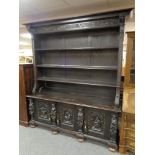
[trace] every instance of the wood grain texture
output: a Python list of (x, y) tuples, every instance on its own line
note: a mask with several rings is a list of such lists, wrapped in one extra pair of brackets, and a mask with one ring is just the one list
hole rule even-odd
[(23, 65), (19, 65), (19, 122), (21, 125), (28, 126), (29, 117), (28, 116), (28, 111), (27, 104), (26, 95), (31, 94), (33, 85), (33, 65), (31, 64), (21, 64)]
[[(134, 32), (130, 32), (128, 33), (127, 34), (127, 53), (126, 57), (125, 74), (125, 79), (123, 97), (123, 104), (122, 108), (123, 112), (121, 117), (120, 130), (120, 139), (119, 150), (121, 153), (125, 153), (128, 151), (136, 152), (135, 151), (135, 83), (133, 79), (135, 78), (133, 78), (135, 75), (135, 68), (134, 63), (135, 65), (134, 54), (134, 44), (135, 36)], [(134, 69), (134, 73), (133, 71)], [(132, 80), (131, 78), (132, 76)]]
[(123, 97), (123, 109), (122, 107), (123, 112), (131, 113), (134, 114), (135, 112), (135, 88), (124, 87), (126, 88), (124, 88)]
[(126, 57), (125, 72), (125, 78), (124, 87), (129, 87), (133, 88), (135, 87), (135, 83), (133, 82), (131, 82), (131, 69), (133, 68), (135, 71), (135, 65), (134, 67), (135, 62), (133, 61), (136, 61), (132, 58), (136, 57), (133, 55), (135, 55), (134, 50), (135, 34), (134, 32), (128, 32), (127, 35), (127, 52)]
[(135, 116), (134, 114), (124, 113), (123, 111), (121, 118), (121, 122), (120, 135), (119, 150), (120, 153), (126, 153), (128, 151), (135, 152)]

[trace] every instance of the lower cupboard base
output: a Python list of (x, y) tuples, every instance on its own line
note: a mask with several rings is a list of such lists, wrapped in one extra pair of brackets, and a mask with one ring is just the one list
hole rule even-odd
[(76, 137), (79, 142), (83, 142), (87, 139), (92, 140), (99, 142), (100, 142), (107, 145), (110, 151), (114, 152), (118, 150), (118, 145), (113, 143), (112, 141), (103, 139), (89, 135), (74, 131), (72, 131), (62, 128), (46, 124), (36, 121), (30, 121), (29, 124), (30, 127), (33, 128), (37, 127), (45, 129), (52, 131), (52, 133), (56, 135), (57, 134), (61, 132), (67, 134), (71, 135)]
[(90, 107), (86, 107), (83, 105), (79, 106), (74, 104), (69, 104), (50, 101), (49, 101), (38, 99), (29, 98), (29, 113), (31, 117), (30, 121), (29, 123), (31, 127), (39, 126), (41, 127), (45, 127), (49, 129), (54, 133), (63, 132), (72, 135), (76, 136), (77, 138), (80, 142), (84, 141), (84, 139), (88, 139), (101, 142), (108, 145), (110, 148), (115, 150), (118, 149), (118, 126), (119, 112), (117, 111), (113, 111), (102, 109)]

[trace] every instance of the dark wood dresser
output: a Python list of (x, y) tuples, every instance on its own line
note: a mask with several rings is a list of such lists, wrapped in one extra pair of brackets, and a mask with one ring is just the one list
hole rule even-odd
[(128, 151), (133, 152), (134, 154), (135, 150), (135, 46), (135, 33), (133, 32), (128, 32), (127, 35), (127, 50), (126, 59), (124, 85), (123, 97), (123, 101), (121, 121), (120, 136), (120, 140), (119, 149), (121, 153), (125, 153)]
[(108, 144), (110, 148), (117, 149), (118, 147), (118, 118), (121, 111), (120, 102), (121, 69), (122, 51), (125, 17), (129, 14), (130, 10), (124, 10), (120, 11), (110, 12), (72, 18), (25, 24), (33, 37), (34, 65), (34, 82), (33, 95), (28, 95), (29, 103), (29, 112), (31, 116), (30, 124), (33, 127), (37, 125), (49, 128), (55, 133), (60, 131), (75, 135), (81, 141), (86, 138), (96, 140)]
[(19, 67), (19, 121), (20, 125), (27, 126), (28, 126), (28, 120), (29, 122), (28, 114), (28, 110), (27, 106), (26, 95), (31, 94), (32, 94), (33, 80), (33, 64), (20, 64)]

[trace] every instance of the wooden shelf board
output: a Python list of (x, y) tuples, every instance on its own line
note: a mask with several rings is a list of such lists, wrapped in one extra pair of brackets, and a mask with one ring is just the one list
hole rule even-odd
[(77, 51), (82, 50), (82, 51), (85, 50), (109, 50), (118, 51), (119, 47), (109, 47), (103, 48), (89, 47), (84, 47), (80, 48), (68, 48), (64, 49), (66, 48), (61, 49), (57, 49), (47, 48), (49, 49), (43, 48), (45, 49), (40, 48), (34, 49), (37, 51), (71, 51), (69, 50), (73, 51)]
[(78, 65), (66, 65), (52, 64), (39, 64), (35, 66), (38, 66), (36, 67), (45, 68), (60, 68), (75, 69), (91, 69), (94, 70), (92, 69), (97, 70), (117, 70), (118, 67), (116, 66), (92, 66)]
[(115, 84), (105, 84), (101, 82), (90, 80), (85, 81), (87, 80), (83, 81), (85, 80), (72, 79), (60, 78), (50, 77), (38, 77), (37, 80), (40, 81), (49, 81), (53, 82), (66, 83), (77, 84), (86, 85), (97, 86), (112, 87), (116, 88), (117, 87), (121, 87)]

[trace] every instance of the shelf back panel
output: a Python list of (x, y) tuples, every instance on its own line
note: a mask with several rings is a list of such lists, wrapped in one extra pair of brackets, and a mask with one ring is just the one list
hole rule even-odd
[(46, 51), (38, 52), (37, 55), (37, 64), (49, 64), (66, 65), (77, 65), (94, 66), (117, 66), (118, 64), (118, 49), (108, 49), (104, 50), (87, 50), (73, 51), (75, 50), (67, 51)]
[(90, 31), (86, 31), (70, 33), (65, 33), (53, 35), (44, 35), (38, 36), (38, 42), (36, 48), (41, 49), (58, 49), (77, 48), (82, 48), (88, 47), (101, 48), (118, 47), (119, 43), (119, 29), (114, 28), (109, 30), (109, 29)]
[(83, 99), (82, 102), (87, 102), (88, 105), (92, 103), (96, 103), (97, 102), (99, 104), (112, 105), (114, 104), (115, 94), (116, 88), (107, 88), (103, 87), (87, 86), (72, 84), (55, 83), (53, 82), (46, 82), (46, 86), (40, 93), (40, 94), (49, 96), (53, 97), (54, 94), (60, 95), (61, 93), (61, 98), (63, 94), (65, 99), (67, 100), (67, 96), (69, 98), (77, 99), (76, 100), (80, 101), (80, 98)]
[(38, 77), (46, 77), (50, 79), (51, 78), (57, 78), (61, 80), (65, 79), (82, 82), (86, 82), (93, 83), (98, 82), (96, 83), (112, 84), (116, 84), (117, 75), (117, 71), (115, 71), (109, 70), (111, 71), (105, 70), (83, 70), (77, 69), (79, 70), (71, 69), (63, 69), (39, 68), (38, 71)]

